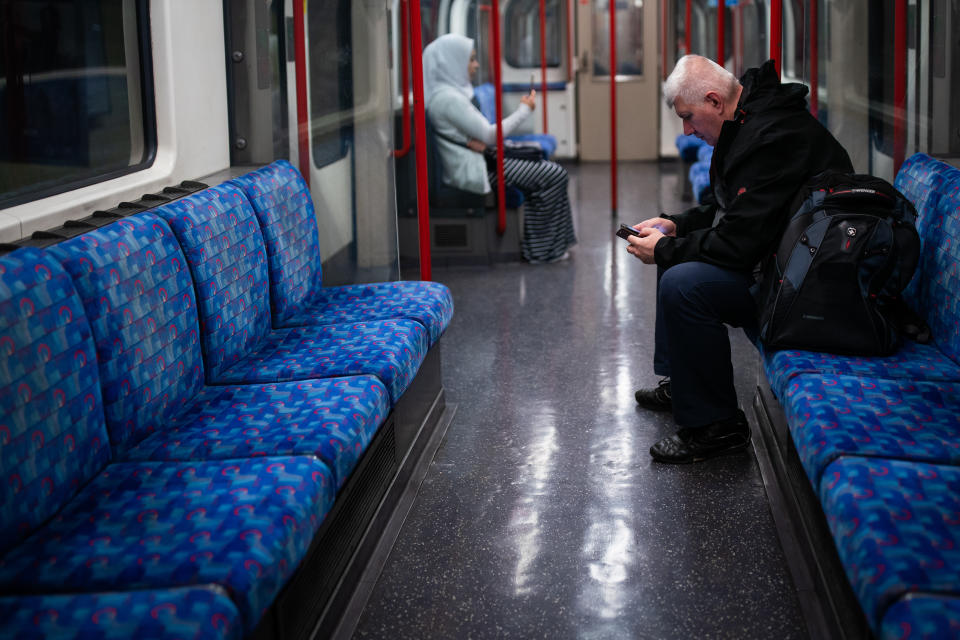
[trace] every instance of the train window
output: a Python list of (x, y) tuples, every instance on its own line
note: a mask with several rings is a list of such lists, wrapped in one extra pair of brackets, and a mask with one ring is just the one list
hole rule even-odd
[(146, 0), (90, 0), (82, 3), (65, 0), (3, 0), (0, 23), (0, 208), (16, 205), (132, 172), (150, 165), (156, 149), (152, 78)]
[(354, 103), (351, 6), (348, 0), (309, 0), (307, 14), (309, 46), (311, 137), (314, 164), (319, 169), (346, 156), (350, 142), (350, 128), (353, 117), (352, 111)]
[[(643, 74), (643, 42), (642, 29), (643, 0), (621, 0), (616, 3), (616, 76), (638, 76)], [(598, 76), (610, 76), (609, 61), (610, 56), (609, 37), (609, 12), (610, 6), (608, 0), (598, 0), (594, 5), (592, 21), (594, 49), (593, 54), (593, 75)]]
[[(540, 23), (539, 0), (515, 0), (507, 6), (504, 17), (505, 36), (504, 41), (504, 57), (507, 63), (516, 68), (541, 67), (540, 46)], [(561, 57), (560, 36), (561, 24), (560, 20), (561, 8), (559, 0), (548, 0), (545, 4), (545, 24), (547, 67), (559, 67)]]

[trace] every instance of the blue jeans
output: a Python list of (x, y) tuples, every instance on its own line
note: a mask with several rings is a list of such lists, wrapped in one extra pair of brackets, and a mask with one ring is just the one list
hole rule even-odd
[(700, 262), (686, 262), (658, 272), (654, 365), (655, 374), (670, 377), (674, 419), (682, 427), (696, 427), (735, 417), (739, 408), (734, 382), (729, 339), (726, 325), (741, 327), (751, 337), (757, 334), (756, 306), (750, 290), (754, 283), (752, 275)]

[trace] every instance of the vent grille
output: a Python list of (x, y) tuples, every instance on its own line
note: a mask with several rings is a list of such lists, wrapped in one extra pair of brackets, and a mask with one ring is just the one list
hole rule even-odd
[(332, 595), (345, 568), (397, 471), (394, 419), (390, 419), (381, 429), (362, 461), (338, 497), (333, 510), (328, 516), (329, 527), (313, 544), (310, 555), (286, 588), (277, 605), (278, 635), (282, 638), (308, 638)]
[(468, 246), (467, 224), (434, 224), (434, 243), (437, 248), (464, 248)]

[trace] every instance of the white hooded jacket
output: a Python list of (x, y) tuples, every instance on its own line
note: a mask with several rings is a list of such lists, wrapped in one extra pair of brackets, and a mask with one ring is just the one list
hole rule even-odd
[[(423, 56), (425, 104), (430, 121), (440, 135), (466, 144), (471, 137), (489, 146), (496, 145), (496, 125), (489, 123), (483, 115), (471, 102), (473, 92), (468, 67), (474, 44), (473, 40), (457, 34), (446, 34), (433, 41), (424, 49)], [(438, 136), (436, 140), (443, 167), (444, 182), (460, 189), (476, 193), (486, 193), (491, 190), (483, 154), (453, 143)], [(531, 109), (522, 102), (514, 113), (503, 119), (503, 135), (509, 135), (531, 114)]]

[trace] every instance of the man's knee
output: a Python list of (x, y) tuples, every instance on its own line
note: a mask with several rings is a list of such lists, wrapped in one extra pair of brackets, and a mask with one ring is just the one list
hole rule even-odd
[(665, 308), (673, 308), (683, 304), (690, 299), (691, 292), (700, 284), (701, 278), (699, 264), (694, 262), (687, 262), (678, 264), (664, 271), (660, 277), (659, 288), (658, 304), (665, 305)]

